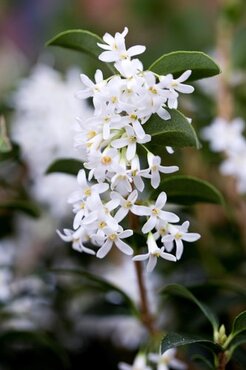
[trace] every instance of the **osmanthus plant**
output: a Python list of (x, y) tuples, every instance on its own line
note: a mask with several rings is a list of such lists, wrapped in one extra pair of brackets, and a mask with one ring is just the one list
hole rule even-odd
[[(145, 52), (145, 46), (137, 45), (127, 48), (124, 41), (129, 29), (125, 28), (122, 32), (117, 32), (114, 36), (107, 33), (102, 38), (86, 30), (74, 30), (63, 32), (51, 40), (47, 45), (55, 45), (87, 53), (95, 57), (108, 68), (108, 75), (103, 75), (102, 69), (97, 69), (93, 79), (81, 73), (81, 89), (76, 94), (78, 99), (91, 99), (93, 106), (91, 117), (84, 119), (78, 116), (75, 137), (75, 147), (81, 152), (81, 161), (66, 159), (59, 160), (52, 164), (47, 171), (49, 173), (58, 171), (77, 174), (78, 188), (68, 199), (73, 208), (74, 215), (73, 228), (57, 232), (64, 241), (71, 242), (74, 249), (101, 258), (106, 257), (112, 248), (117, 248), (126, 255), (132, 256), (140, 238), (143, 243), (143, 253), (136, 252), (133, 257), (136, 267), (141, 296), (140, 318), (149, 331), (151, 337), (157, 330), (149, 309), (144, 288), (142, 265), (141, 261), (147, 260), (147, 272), (153, 271), (159, 258), (173, 262), (180, 260), (183, 252), (184, 242), (195, 242), (201, 237), (197, 232), (189, 232), (189, 221), (183, 220), (167, 206), (168, 202), (179, 204), (192, 204), (198, 201), (203, 202), (221, 203), (221, 195), (210, 183), (188, 176), (165, 176), (179, 170), (177, 165), (168, 166), (163, 163), (163, 157), (178, 147), (191, 146), (199, 148), (199, 141), (191, 124), (191, 120), (178, 110), (180, 95), (193, 93), (194, 89), (190, 81), (213, 76), (219, 73), (219, 68), (213, 60), (204, 53), (179, 51), (164, 55), (154, 62), (146, 69), (137, 56)], [(169, 354), (149, 354), (147, 358), (161, 370), (170, 367), (182, 369), (187, 367), (174, 358), (175, 353), (173, 349)], [(121, 369), (148, 369), (145, 357), (139, 355), (135, 365), (120, 364)]]

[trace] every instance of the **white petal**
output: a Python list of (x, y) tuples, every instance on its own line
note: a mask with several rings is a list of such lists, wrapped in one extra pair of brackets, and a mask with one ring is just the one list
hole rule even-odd
[(115, 241), (115, 244), (119, 250), (125, 254), (130, 255), (134, 254), (133, 253), (133, 249), (127, 244), (119, 239)]
[(180, 220), (178, 216), (175, 214), (171, 212), (164, 211), (160, 211), (159, 215), (159, 219), (160, 218), (164, 221), (170, 222), (174, 222), (174, 223), (179, 221)]
[(142, 192), (144, 189), (144, 182), (140, 176), (134, 176), (133, 179), (134, 184), (139, 191)]
[(175, 88), (176, 90), (182, 93), (184, 93), (189, 94), (194, 92), (194, 87), (190, 85), (182, 84), (180, 84), (176, 87)]
[(128, 144), (126, 153), (126, 157), (128, 161), (131, 161), (134, 157), (136, 153), (136, 143), (131, 143), (129, 144)]
[(103, 244), (103, 245), (97, 252), (96, 256), (99, 258), (103, 258), (108, 254), (112, 247), (113, 243), (112, 241), (108, 240)]
[(118, 60), (119, 58), (119, 56), (117, 52), (111, 51), (104, 51), (106, 52), (102, 52), (99, 56), (98, 59), (104, 62), (113, 62)]
[(176, 257), (169, 253), (168, 253), (161, 251), (160, 255), (163, 259), (168, 260), (174, 262), (176, 262)]
[(114, 217), (117, 222), (121, 222), (126, 216), (128, 214), (129, 210), (126, 208), (121, 207), (116, 213)]
[(143, 206), (133, 205), (131, 209), (131, 212), (137, 215), (142, 216), (147, 216), (151, 214), (151, 211), (149, 207)]
[(164, 120), (168, 120), (172, 117), (171, 116), (167, 110), (163, 108), (160, 108), (156, 113)]
[(129, 141), (128, 140), (127, 138), (122, 138), (114, 140), (111, 143), (112, 147), (117, 148), (121, 148), (127, 146)]
[(176, 240), (176, 257), (178, 261), (181, 257), (183, 253), (183, 243), (181, 239), (177, 239), (179, 240)]
[(78, 184), (83, 187), (86, 187), (87, 185), (86, 173), (85, 172), (82, 168), (78, 173), (77, 178)]
[(84, 214), (85, 211), (81, 209), (75, 216), (73, 222), (73, 227), (75, 230), (78, 229), (79, 225), (80, 226), (82, 218), (83, 218)]
[(158, 197), (156, 201), (155, 206), (156, 208), (161, 209), (165, 206), (167, 200), (167, 196), (165, 192), (161, 192)]
[(190, 76), (192, 72), (191, 70), (188, 70), (184, 72), (183, 73), (178, 79), (175, 80), (178, 82), (183, 82), (187, 80)]
[(166, 174), (175, 172), (179, 170), (179, 167), (177, 166), (159, 166), (159, 171), (163, 173), (167, 173)]
[(135, 201), (136, 201), (138, 197), (138, 193), (137, 190), (135, 190), (127, 197), (129, 198), (127, 198), (130, 202), (135, 203)]
[(145, 254), (139, 255), (137, 255), (132, 258), (133, 261), (141, 261), (145, 260), (149, 258), (149, 253)]
[(136, 121), (132, 122), (132, 125), (137, 137), (140, 137), (138, 138), (143, 139), (145, 136), (146, 135), (144, 130), (142, 126), (139, 121)]
[(129, 229), (126, 229), (128, 230), (123, 230), (125, 231), (121, 232), (119, 236), (121, 240), (122, 239), (127, 238), (133, 235), (133, 230)]
[(155, 171), (153, 172), (152, 170), (151, 179), (151, 184), (154, 189), (158, 188), (158, 187), (160, 183), (160, 176), (159, 171)]
[(94, 250), (91, 249), (86, 247), (83, 245), (81, 245), (82, 251), (86, 253), (91, 255), (95, 255), (96, 254)]
[(199, 238), (200, 240), (201, 235), (197, 233), (186, 233), (188, 234), (184, 234), (182, 238), (184, 240), (188, 242), (193, 242), (198, 240)]
[(156, 265), (157, 261), (157, 257), (150, 254), (149, 260), (147, 264), (147, 272), (152, 272)]
[(141, 45), (137, 45), (130, 47), (127, 51), (128, 55), (131, 56), (142, 54), (146, 49), (146, 47)]
[(148, 220), (144, 225), (142, 228), (142, 232), (144, 233), (148, 233), (150, 231), (155, 227), (157, 220), (157, 218), (152, 216), (148, 219)]

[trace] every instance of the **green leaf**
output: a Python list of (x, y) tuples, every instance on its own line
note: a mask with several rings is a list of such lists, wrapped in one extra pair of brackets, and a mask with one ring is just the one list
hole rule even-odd
[(241, 345), (246, 343), (246, 332), (235, 336), (235, 337), (230, 343), (228, 347), (229, 350), (231, 355), (232, 355), (235, 350), (240, 346), (241, 346)]
[(28, 200), (10, 200), (12, 201), (4, 202), (0, 203), (0, 210), (3, 209), (1, 210), (19, 211), (30, 216), (34, 218), (36, 218), (40, 217), (41, 212), (37, 205), (34, 203)]
[(232, 331), (232, 335), (234, 336), (245, 330), (246, 330), (246, 311), (243, 311), (234, 319)]
[(202, 52), (194, 51), (176, 51), (168, 54), (165, 54), (152, 63), (148, 69), (160, 75), (173, 74), (175, 78), (179, 77), (181, 74), (187, 70), (192, 70), (192, 73), (189, 79), (191, 81), (214, 76), (220, 73), (220, 69), (218, 66), (209, 56)]
[(97, 43), (103, 43), (103, 40), (98, 35), (86, 30), (76, 29), (72, 29), (74, 30), (69, 30), (62, 32), (58, 34), (46, 43), (46, 46), (57, 46), (82, 52), (84, 52), (92, 56), (97, 58), (100, 53), (101, 53), (101, 49), (98, 47)]
[(12, 149), (12, 145), (8, 136), (7, 133), (6, 125), (5, 120), (3, 116), (0, 116), (0, 152), (3, 153), (7, 153), (11, 151)]
[(163, 289), (163, 293), (170, 295), (177, 295), (188, 299), (197, 305), (210, 322), (212, 324), (214, 331), (217, 331), (219, 325), (218, 320), (214, 313), (203, 303), (198, 300), (188, 289), (183, 286), (179, 284), (171, 284)]
[(161, 352), (163, 353), (169, 349), (185, 345), (192, 344), (200, 344), (206, 347), (216, 353), (221, 351), (222, 349), (221, 347), (210, 340), (204, 339), (197, 336), (190, 335), (184, 334), (185, 335), (172, 332), (166, 335), (163, 339), (161, 343)]
[(212, 203), (219, 204), (223, 204), (224, 200), (220, 192), (212, 185), (208, 182), (191, 176), (175, 175), (164, 179), (160, 184), (158, 191), (156, 190), (151, 194), (155, 198), (161, 191), (165, 191), (168, 195), (168, 202), (172, 203), (184, 205), (191, 205), (200, 202)]
[[(85, 53), (97, 59), (99, 63), (98, 57), (102, 50), (98, 47), (97, 43), (104, 43), (102, 38), (96, 34), (86, 30), (78, 29), (74, 29), (72, 30), (68, 30), (60, 33), (47, 42), (45, 46), (58, 46), (64, 48), (73, 50)], [(109, 63), (104, 63), (102, 64), (107, 65), (111, 72), (114, 72), (114, 68)]]
[(212, 362), (203, 356), (201, 355), (195, 354), (197, 355), (192, 356), (192, 360), (199, 362), (200, 362), (206, 365), (207, 368), (214, 370), (214, 366)]
[(152, 115), (150, 119), (145, 123), (144, 127), (146, 134), (151, 134), (152, 138), (151, 142), (144, 145), (148, 148), (150, 148), (153, 146), (160, 146), (164, 149), (165, 146), (183, 147), (188, 146), (200, 148), (200, 144), (194, 129), (183, 114), (176, 110), (167, 109), (171, 116), (171, 119), (166, 121), (162, 119), (156, 114)]
[(80, 161), (76, 159), (68, 158), (62, 158), (64, 159), (59, 159), (54, 161), (48, 168), (46, 171), (46, 174), (55, 173), (55, 172), (64, 173), (72, 175), (77, 175), (79, 171), (79, 170), (83, 168), (83, 162)]
[(134, 315), (138, 317), (139, 317), (139, 311), (136, 306), (134, 302), (131, 299), (125, 292), (115, 285), (101, 277), (84, 270), (73, 269), (55, 268), (57, 269), (52, 269), (52, 272), (62, 274), (66, 274), (77, 275), (82, 278), (81, 285), (87, 286), (88, 288), (105, 292), (106, 293), (114, 291), (115, 292), (119, 293), (120, 295), (131, 310)]

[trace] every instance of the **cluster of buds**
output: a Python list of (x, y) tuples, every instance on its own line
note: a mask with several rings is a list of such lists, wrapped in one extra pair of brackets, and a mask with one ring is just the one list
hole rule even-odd
[[(130, 213), (147, 219), (143, 223), (142, 232), (147, 235), (148, 253), (133, 257), (134, 261), (148, 259), (147, 270), (152, 271), (156, 264), (158, 256), (170, 261), (180, 260), (183, 250), (182, 240), (191, 242), (197, 240), (201, 236), (196, 233), (187, 233), (189, 222), (178, 225), (179, 217), (174, 213), (164, 210), (167, 199), (166, 192), (161, 192), (154, 203), (145, 200), (145, 181), (149, 181), (153, 188), (157, 189), (160, 184), (161, 173), (169, 174), (178, 170), (178, 166), (162, 166), (160, 157), (148, 150), (144, 144), (151, 142), (151, 136), (145, 133), (144, 126), (154, 113), (163, 119), (163, 126), (165, 121), (171, 118), (167, 108), (177, 109), (179, 93), (193, 93), (193, 87), (183, 83), (191, 74), (190, 69), (176, 79), (170, 74), (161, 76), (151, 71), (143, 69), (143, 65), (139, 59), (133, 57), (144, 52), (146, 47), (138, 45), (126, 49), (125, 38), (128, 30), (126, 27), (122, 33), (117, 33), (113, 36), (107, 33), (102, 37), (105, 44), (97, 43), (104, 51), (98, 56), (101, 61), (114, 64), (115, 74), (105, 80), (102, 71), (98, 69), (95, 74), (95, 83), (84, 74), (80, 74), (83, 87), (77, 94), (78, 99), (92, 98), (94, 110), (93, 116), (87, 119), (78, 118), (76, 127), (75, 146), (80, 152), (85, 167), (78, 172), (78, 178), (79, 189), (69, 197), (69, 201), (73, 206), (74, 217), (73, 230), (64, 229), (64, 234), (58, 232), (62, 239), (73, 243), (73, 249), (95, 255), (99, 258), (105, 257), (114, 246), (127, 255), (133, 255), (133, 249), (123, 240), (133, 235), (133, 230), (126, 216)], [(144, 147), (147, 154), (145, 162), (139, 154), (139, 146)], [(167, 147), (169, 153), (171, 148)]]

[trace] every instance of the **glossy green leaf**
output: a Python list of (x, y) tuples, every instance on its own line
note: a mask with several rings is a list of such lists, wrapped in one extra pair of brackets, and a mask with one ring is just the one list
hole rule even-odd
[(175, 295), (183, 297), (188, 299), (197, 305), (210, 322), (212, 324), (214, 331), (217, 331), (219, 325), (218, 320), (214, 313), (203, 303), (198, 300), (188, 289), (183, 286), (179, 284), (171, 284), (163, 289), (163, 292), (168, 295)]
[(61, 274), (66, 275), (64, 274), (76, 275), (81, 278), (81, 286), (84, 286), (90, 289), (101, 291), (106, 293), (111, 292), (116, 292), (120, 294), (120, 295), (131, 310), (134, 315), (138, 317), (139, 315), (139, 311), (135, 305), (135, 304), (131, 299), (125, 292), (115, 285), (101, 277), (84, 270), (80, 269), (66, 269), (60, 268), (58, 269), (52, 269), (52, 272)]
[(165, 151), (165, 146), (182, 147), (189, 146), (199, 148), (200, 144), (194, 129), (183, 114), (176, 110), (167, 109), (171, 116), (171, 119), (166, 121), (162, 119), (156, 114), (152, 115), (150, 119), (145, 123), (144, 128), (146, 134), (151, 134), (152, 138), (151, 142), (144, 145), (148, 148), (150, 148), (153, 146), (161, 146)]
[[(101, 37), (96, 34), (86, 30), (78, 29), (74, 29), (72, 30), (68, 30), (60, 33), (47, 42), (45, 46), (58, 46), (67, 49), (69, 49), (85, 53), (97, 59), (99, 55), (103, 50), (96, 43), (104, 43)], [(114, 72), (114, 69), (111, 64), (107, 63), (102, 63), (109, 68), (111, 72)], [(101, 62), (98, 60), (100, 64)]]
[(168, 195), (168, 202), (183, 205), (191, 205), (200, 202), (212, 203), (217, 204), (223, 204), (223, 198), (220, 192), (212, 185), (208, 182), (191, 176), (179, 175), (175, 175), (166, 178), (161, 182), (159, 188), (152, 193), (153, 198), (156, 198), (161, 191), (165, 191)]
[(41, 212), (37, 205), (34, 203), (28, 200), (10, 200), (12, 201), (4, 202), (0, 203), (0, 212), (1, 210), (1, 209), (5, 211), (18, 211), (28, 215), (34, 218), (38, 218), (41, 214)]
[(103, 42), (103, 41), (98, 35), (86, 30), (76, 29), (72, 29), (74, 30), (69, 30), (62, 32), (58, 34), (46, 43), (47, 46), (57, 46), (82, 52), (84, 52), (92, 56), (97, 58), (101, 51), (97, 44)]
[(192, 355), (192, 360), (199, 362), (206, 365), (207, 368), (214, 370), (214, 366), (212, 362), (210, 362), (210, 360), (201, 355), (194, 355), (193, 357)]
[(239, 334), (241, 332), (246, 330), (246, 311), (243, 311), (235, 318), (233, 323), (232, 334), (235, 335)]
[(57, 173), (55, 172), (63, 173), (71, 175), (77, 175), (79, 171), (79, 170), (83, 168), (83, 162), (80, 161), (76, 159), (68, 158), (62, 158), (64, 159), (59, 159), (54, 161), (48, 168), (46, 171), (46, 174)]
[(221, 347), (210, 340), (204, 339), (197, 336), (190, 335), (184, 334), (185, 335), (172, 332), (166, 335), (163, 339), (161, 343), (161, 352), (163, 353), (169, 349), (173, 348), (190, 344), (199, 344), (204, 346), (216, 353), (222, 351)]
[(148, 69), (160, 75), (166, 75), (172, 73), (174, 77), (178, 77), (187, 70), (192, 70), (192, 73), (189, 79), (191, 81), (214, 76), (220, 73), (220, 69), (218, 66), (209, 56), (202, 52), (194, 51), (176, 51), (168, 54), (165, 54), (152, 63)]
[(240, 346), (246, 343), (246, 332), (240, 334), (235, 336), (235, 337), (230, 343), (228, 347), (228, 348), (230, 352), (230, 354), (234, 354), (232, 353)]

